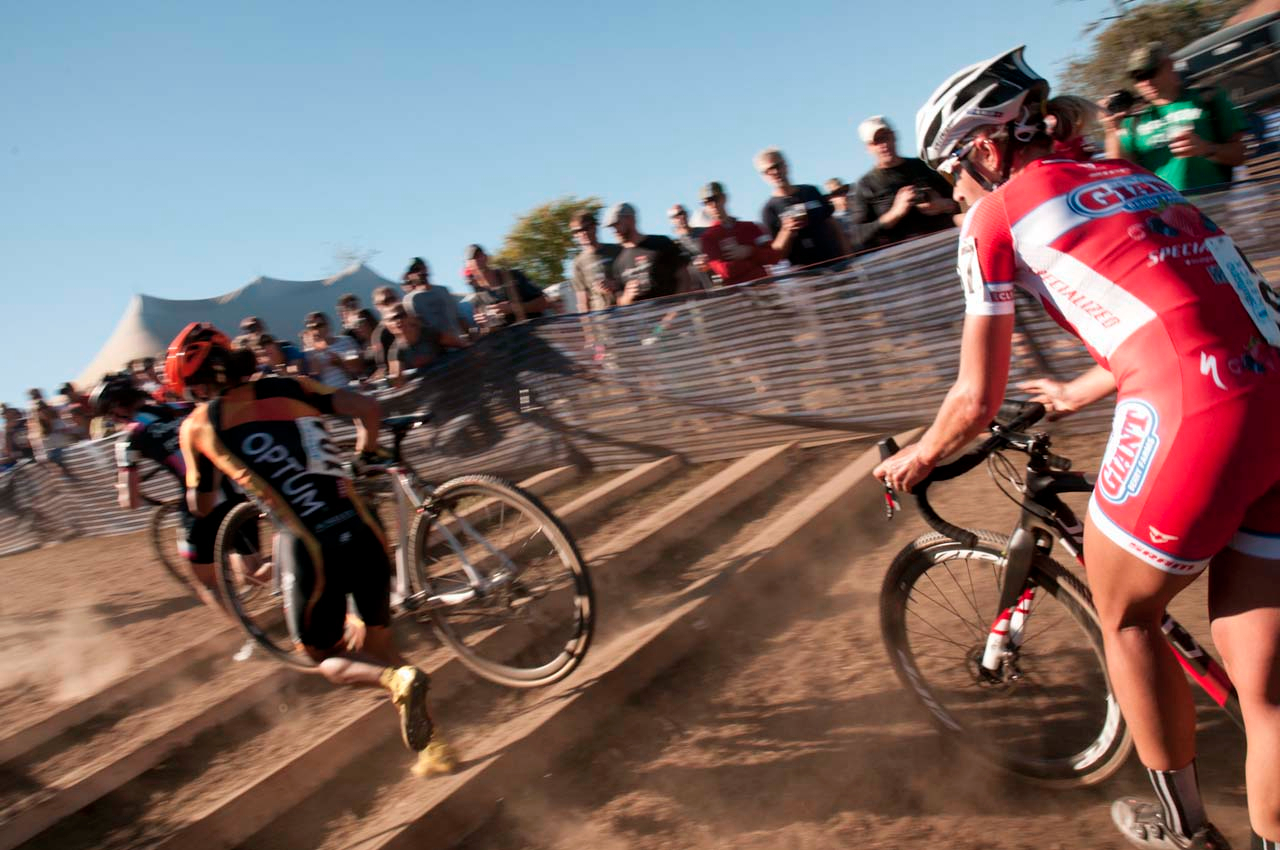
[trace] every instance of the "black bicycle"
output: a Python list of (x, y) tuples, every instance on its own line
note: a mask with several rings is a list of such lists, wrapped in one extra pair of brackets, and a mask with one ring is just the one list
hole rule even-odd
[[(1071, 461), (1052, 452), (1048, 434), (1024, 432), (1044, 416), (1044, 406), (1032, 402), (1006, 402), (984, 443), (953, 462), (937, 468), (911, 492), (924, 519), (936, 531), (916, 539), (897, 554), (885, 578), (880, 595), (882, 635), (897, 676), (947, 738), (1010, 771), (1045, 784), (1060, 786), (1094, 785), (1116, 773), (1132, 751), (1132, 741), (1108, 682), (1098, 617), (1085, 581), (1050, 557), (1057, 542), (1083, 565), (1082, 525), (1060, 496), (1093, 491), (1095, 476), (1070, 471)], [(1011, 535), (958, 527), (940, 518), (926, 496), (931, 484), (959, 477), (986, 461), (1005, 494), (1021, 506), (1021, 516)], [(1162, 627), (1186, 672), (1243, 728), (1239, 706), (1225, 670), (1167, 613)], [(1004, 455), (1011, 450), (1028, 456), (1023, 473)], [(882, 457), (898, 451), (891, 438), (880, 443)], [(893, 491), (886, 487), (887, 516), (897, 510)]]

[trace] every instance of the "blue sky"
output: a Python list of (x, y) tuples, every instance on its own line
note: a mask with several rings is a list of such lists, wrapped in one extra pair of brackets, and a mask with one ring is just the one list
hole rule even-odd
[(369, 264), (386, 277), (397, 277), (411, 255), (428, 257), (440, 282), (459, 290), (462, 248), (473, 240), (496, 249), (517, 214), (554, 197), (594, 195), (637, 205), (642, 230), (666, 233), (665, 209), (674, 201), (694, 202), (698, 186), (714, 178), (726, 182), (734, 212), (755, 219), (768, 191), (750, 165), (753, 153), (772, 144), (787, 152), (797, 182), (856, 178), (872, 164), (854, 133), (867, 114), (886, 113), (910, 147), (914, 111), (948, 72), (1022, 42), (1032, 65), (1052, 79), (1083, 44), (1080, 28), (1111, 8), (1101, 0), (875, 3), (821, 0), (798, 3), (711, 0), (611, 5), (551, 0), (495, 3), (384, 2), (378, 4), (227, 2), (216, 4), (117, 2), (7, 3), (0, 33), (0, 297), (6, 333), (0, 336), (0, 401), (19, 402), (28, 386), (52, 387), (78, 374), (109, 335), (133, 293), (197, 299), (233, 290), (260, 275), (298, 280), (323, 278), (339, 270), (342, 252), (377, 252)]

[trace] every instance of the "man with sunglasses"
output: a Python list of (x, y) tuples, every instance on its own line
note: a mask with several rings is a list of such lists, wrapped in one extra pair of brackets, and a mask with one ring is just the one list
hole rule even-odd
[(598, 236), (598, 224), (595, 212), (591, 210), (584, 210), (575, 214), (570, 221), (571, 234), (579, 250), (572, 263), (571, 282), (576, 295), (577, 312), (582, 313), (610, 308), (615, 305), (622, 286), (613, 274), (613, 264), (621, 250), (618, 244), (600, 242)]
[(1243, 136), (1248, 123), (1222, 89), (1202, 89), (1186, 86), (1175, 69), (1172, 59), (1162, 42), (1149, 42), (1131, 52), (1126, 71), (1144, 105), (1133, 114), (1104, 110), (1100, 119), (1106, 134), (1106, 153), (1108, 157), (1126, 159), (1152, 171), (1180, 191), (1232, 182), (1232, 168), (1243, 163), (1245, 150)]

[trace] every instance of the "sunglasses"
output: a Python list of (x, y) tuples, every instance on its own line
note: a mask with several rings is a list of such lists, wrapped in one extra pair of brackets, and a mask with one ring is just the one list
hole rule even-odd
[(957, 172), (973, 149), (975, 141), (971, 140), (958, 148), (939, 165), (937, 171), (953, 188), (958, 178)]
[(1130, 73), (1130, 77), (1133, 82), (1150, 82), (1158, 73), (1158, 69), (1153, 69)]

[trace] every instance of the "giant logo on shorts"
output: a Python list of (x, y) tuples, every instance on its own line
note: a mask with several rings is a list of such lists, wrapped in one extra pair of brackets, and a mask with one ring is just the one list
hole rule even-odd
[(1169, 205), (1186, 203), (1180, 194), (1164, 181), (1149, 175), (1134, 175), (1126, 177), (1087, 184), (1071, 192), (1067, 198), (1068, 205), (1073, 212), (1091, 218), (1100, 218), (1123, 212), (1139, 212), (1162, 208)]
[(1145, 401), (1130, 398), (1117, 405), (1112, 432), (1097, 481), (1097, 490), (1107, 501), (1118, 504), (1124, 502), (1141, 491), (1159, 443), (1157, 432), (1159, 419), (1155, 409)]

